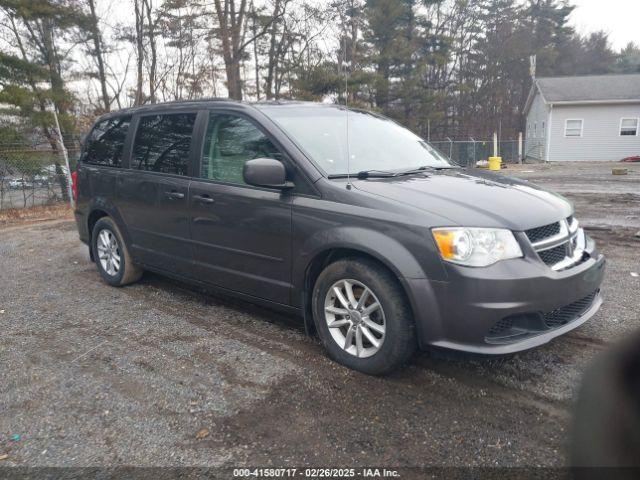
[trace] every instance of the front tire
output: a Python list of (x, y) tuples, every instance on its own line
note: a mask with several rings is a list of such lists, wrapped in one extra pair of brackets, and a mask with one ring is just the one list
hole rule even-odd
[(134, 265), (130, 254), (119, 229), (113, 220), (108, 217), (103, 217), (96, 222), (92, 232), (92, 249), (94, 258), (99, 272), (105, 282), (113, 286), (123, 286), (139, 280), (143, 273), (142, 269)]
[(406, 363), (416, 349), (415, 329), (411, 307), (397, 279), (385, 268), (373, 260), (362, 258), (347, 258), (332, 263), (321, 272), (315, 284), (312, 299), (314, 318), (319, 335), (330, 357), (334, 360), (350, 368), (367, 374), (378, 375), (390, 373)]

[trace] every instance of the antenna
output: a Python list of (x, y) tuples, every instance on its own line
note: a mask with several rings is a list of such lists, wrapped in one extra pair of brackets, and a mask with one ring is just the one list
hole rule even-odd
[(345, 80), (345, 103), (346, 125), (346, 141), (347, 163), (347, 184), (346, 188), (349, 189), (352, 187), (350, 177), (350, 153), (349, 130), (349, 116), (348, 93), (348, 87), (349, 73), (347, 61), (347, 36), (345, 33), (344, 37), (343, 56), (343, 61)]

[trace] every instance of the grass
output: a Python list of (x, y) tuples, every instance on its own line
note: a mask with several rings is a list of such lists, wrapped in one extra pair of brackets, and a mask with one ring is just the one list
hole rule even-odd
[(58, 203), (50, 205), (40, 205), (28, 208), (8, 209), (0, 211), (0, 226), (4, 226), (22, 223), (26, 223), (67, 218), (72, 220), (72, 210), (69, 204), (63, 203)]

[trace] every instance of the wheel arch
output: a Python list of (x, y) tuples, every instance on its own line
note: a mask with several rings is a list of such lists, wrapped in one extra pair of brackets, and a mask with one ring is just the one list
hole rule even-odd
[[(303, 312), (305, 328), (308, 334), (312, 334), (317, 330), (313, 318), (311, 300), (315, 283), (322, 270), (328, 265), (342, 258), (353, 257), (366, 258), (376, 262), (392, 274), (413, 306), (414, 304), (404, 278), (424, 278), (424, 273), (417, 261), (404, 247), (395, 240), (377, 232), (365, 231), (364, 233), (357, 228), (350, 232), (341, 229), (339, 235), (334, 235), (335, 241), (327, 242), (312, 249), (308, 244), (299, 258), (307, 260), (298, 264), (294, 278), (294, 285), (302, 285), (301, 296), (298, 300)], [(323, 239), (327, 239), (327, 232), (324, 232)]]
[(124, 238), (122, 239), (129, 245), (131, 245), (131, 241), (129, 233), (119, 212), (113, 204), (105, 199), (97, 197), (92, 203), (88, 210), (87, 221), (88, 234), (90, 239), (89, 244), (89, 251), (91, 260), (95, 261), (92, 238), (94, 225), (102, 218), (107, 217), (112, 219), (116, 224), (121, 233)]

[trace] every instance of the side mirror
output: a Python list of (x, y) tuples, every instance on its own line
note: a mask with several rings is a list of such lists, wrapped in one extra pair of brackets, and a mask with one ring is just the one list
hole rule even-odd
[(259, 158), (246, 161), (243, 167), (243, 178), (245, 182), (250, 185), (273, 188), (284, 189), (292, 188), (294, 183), (286, 181), (286, 170), (284, 164), (277, 160), (269, 158)]

